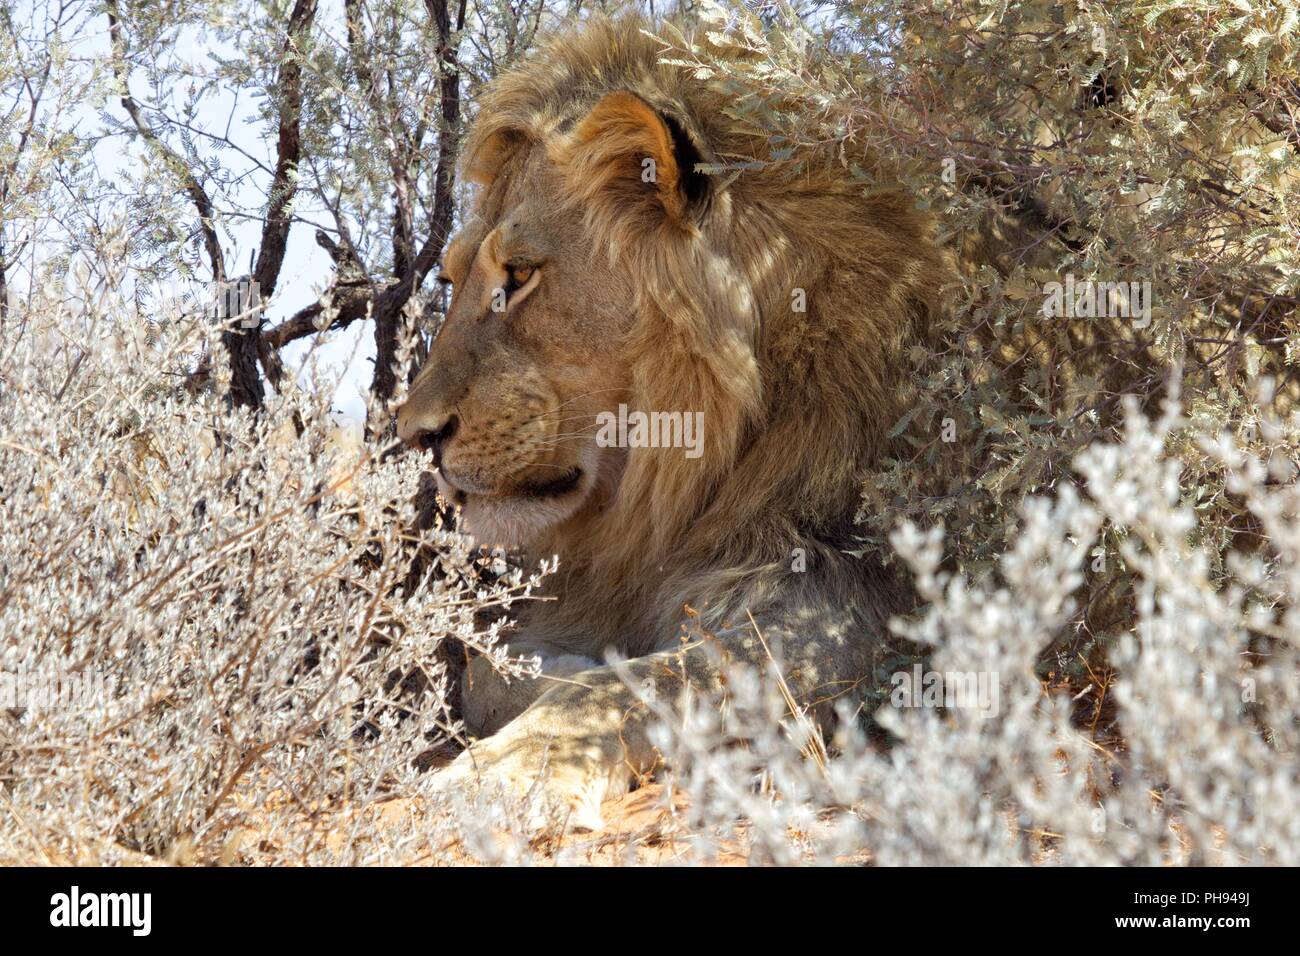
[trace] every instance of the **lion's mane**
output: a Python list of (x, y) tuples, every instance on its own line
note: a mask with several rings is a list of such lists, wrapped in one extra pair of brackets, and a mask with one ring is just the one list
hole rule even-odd
[(637, 327), (628, 346), (638, 407), (704, 412), (706, 453), (697, 460), (669, 454), (631, 454), (616, 497), (597, 521), (547, 542), (561, 558), (559, 602), (548, 610), (546, 627), (561, 644), (601, 637), (635, 655), (674, 632), (686, 605), (703, 613), (706, 626), (762, 605), (783, 589), (806, 588), (808, 606), (855, 607), (879, 620), (899, 588), (872, 561), (846, 557), (865, 475), (887, 449), (889, 431), (904, 409), (908, 384), (906, 348), (918, 340), (939, 302), (947, 266), (928, 219), (902, 191), (864, 190), (843, 164), (820, 157), (774, 157), (769, 145), (728, 114), (734, 95), (663, 59), (664, 45), (640, 18), (588, 21), (581, 30), (557, 36), (485, 90), (462, 157), (465, 174), (480, 185), (478, 211), (491, 216), (504, 182), (524, 167), (510, 159), (521, 147), (573, 131), (604, 96), (626, 90), (657, 108), (688, 144), (682, 162), (726, 166), (750, 157), (775, 161), (761, 168), (712, 171), (699, 210), (686, 227), (633, 214), (604, 185), (629, 171), (611, 160), (617, 141), (572, 176), (571, 202), (581, 205), (588, 228), (614, 265), (635, 275)]

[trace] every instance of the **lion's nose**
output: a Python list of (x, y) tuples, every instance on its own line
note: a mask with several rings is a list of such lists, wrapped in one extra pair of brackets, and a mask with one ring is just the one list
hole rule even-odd
[(459, 423), (458, 417), (452, 414), (440, 426), (432, 428), (412, 423), (405, 428), (399, 428), (399, 437), (410, 446), (423, 450), (432, 450), (436, 463), (441, 466), (443, 449), (447, 441), (451, 439), (457, 430)]

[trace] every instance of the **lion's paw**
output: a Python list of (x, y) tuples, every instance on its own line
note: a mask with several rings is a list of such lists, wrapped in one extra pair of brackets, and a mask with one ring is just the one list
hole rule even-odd
[(532, 739), (525, 735), (514, 735), (508, 728), (500, 734), (477, 743), (433, 776), (431, 794), (436, 799), (445, 799), (462, 811), (470, 811), (488, 801), (497, 801), (511, 809), (522, 811), (524, 828), (533, 833), (600, 829), (603, 824), (600, 806), (609, 789), (607, 774), (601, 774), (585, 754), (567, 753), (561, 742)]

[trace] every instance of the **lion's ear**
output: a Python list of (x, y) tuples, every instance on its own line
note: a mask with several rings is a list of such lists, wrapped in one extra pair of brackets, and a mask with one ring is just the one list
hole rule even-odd
[(708, 176), (694, 169), (703, 157), (679, 122), (630, 92), (620, 91), (605, 95), (559, 145), (557, 159), (563, 164), (574, 188), (590, 199), (610, 199), (619, 213), (666, 219), (687, 227), (708, 192)]

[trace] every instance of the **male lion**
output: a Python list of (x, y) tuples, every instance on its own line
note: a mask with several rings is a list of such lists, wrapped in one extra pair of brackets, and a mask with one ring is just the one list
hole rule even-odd
[[(491, 84), (467, 139), (463, 169), (479, 186), (475, 208), (444, 257), (454, 294), (444, 323), (397, 419), (401, 438), (435, 455), (440, 492), (461, 508), (463, 525), (483, 543), (507, 545), (535, 558), (559, 555), (549, 601), (533, 604), (509, 642), (512, 653), (540, 655), (545, 677), (506, 684), (481, 659), (470, 665), (463, 690), (466, 723), (480, 739), (445, 772), (444, 786), (458, 786), (478, 775), (525, 790), (537, 784), (575, 811), (571, 821), (595, 826), (601, 801), (657, 765), (644, 711), (624, 679), (665, 699), (685, 689), (717, 690), (726, 662), (779, 669), (797, 702), (817, 714), (867, 676), (886, 618), (905, 604), (907, 591), (876, 562), (846, 555), (864, 476), (887, 448), (887, 432), (902, 412), (908, 345), (918, 340), (937, 305), (947, 265), (926, 219), (903, 193), (864, 192), (836, 168), (811, 168), (794, 178), (757, 170), (729, 179), (695, 169), (726, 157), (764, 155), (767, 147), (725, 116), (726, 94), (659, 60), (662, 48), (638, 19), (595, 21), (542, 47), (536, 56)], [(702, 455), (679, 447), (622, 447), (599, 441), (601, 414), (702, 412)], [(605, 660), (626, 657), (622, 676)]]

